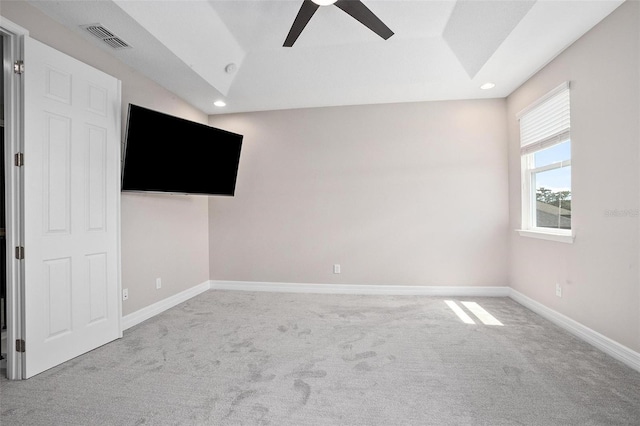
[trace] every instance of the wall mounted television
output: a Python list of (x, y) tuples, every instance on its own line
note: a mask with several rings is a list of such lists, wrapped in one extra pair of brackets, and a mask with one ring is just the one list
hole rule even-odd
[(134, 105), (129, 103), (122, 180), (122, 191), (215, 195), (234, 196), (243, 136)]

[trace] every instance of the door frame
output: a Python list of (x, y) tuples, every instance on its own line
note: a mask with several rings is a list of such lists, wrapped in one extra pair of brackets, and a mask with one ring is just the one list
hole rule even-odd
[(23, 173), (21, 167), (15, 167), (14, 160), (16, 153), (21, 152), (24, 145), (24, 119), (23, 115), (24, 85), (22, 76), (13, 72), (13, 64), (18, 60), (23, 60), (24, 40), (30, 34), (27, 30), (0, 16), (0, 32), (3, 42), (3, 76), (4, 82), (5, 148), (6, 240), (7, 331), (7, 378), (11, 380), (19, 380), (24, 378), (24, 354), (16, 352), (16, 339), (23, 339), (24, 309), (24, 264), (15, 258), (14, 248), (22, 245), (23, 237)]

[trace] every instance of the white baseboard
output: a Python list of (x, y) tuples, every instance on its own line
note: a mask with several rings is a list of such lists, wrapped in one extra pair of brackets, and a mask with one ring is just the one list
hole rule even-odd
[(123, 317), (121, 322), (123, 331), (157, 315), (204, 292), (210, 289), (211, 285), (210, 286), (211, 281), (206, 281), (200, 284), (162, 300)]
[(515, 290), (510, 289), (510, 298), (537, 314), (569, 332), (584, 341), (590, 344), (628, 366), (640, 372), (640, 353), (634, 351), (628, 348), (568, 317), (534, 300)]
[(459, 297), (508, 297), (510, 292), (509, 287), (493, 286), (409, 286), (375, 285), (324, 284), (296, 283), (257, 282), (247, 281), (231, 281), (211, 280), (211, 289), (222, 290), (277, 292), (300, 293), (345, 294), (374, 295), (413, 295)]

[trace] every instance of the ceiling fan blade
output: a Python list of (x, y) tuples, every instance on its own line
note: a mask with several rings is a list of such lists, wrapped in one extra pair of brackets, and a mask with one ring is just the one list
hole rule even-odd
[(381, 37), (386, 40), (392, 36), (395, 33), (387, 27), (373, 12), (359, 0), (338, 0), (335, 5), (370, 29)]
[(311, 18), (319, 7), (320, 6), (310, 0), (304, 0), (304, 1), (297, 15), (291, 28), (283, 45), (285, 47), (292, 47), (295, 42), (300, 35), (303, 30), (306, 26)]

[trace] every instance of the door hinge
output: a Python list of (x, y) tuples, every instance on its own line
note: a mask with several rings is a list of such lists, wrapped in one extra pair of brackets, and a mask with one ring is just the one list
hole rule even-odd
[(24, 165), (24, 157), (23, 153), (20, 152), (15, 154), (15, 166), (19, 167)]
[(24, 247), (22, 246), (18, 246), (16, 247), (15, 248), (15, 255), (16, 259), (21, 260), (25, 259), (24, 258)]
[(23, 60), (18, 60), (14, 62), (14, 73), (17, 74), (23, 74), (25, 69), (24, 62)]
[(16, 342), (16, 352), (23, 353), (25, 352), (25, 341), (22, 339), (17, 339)]

